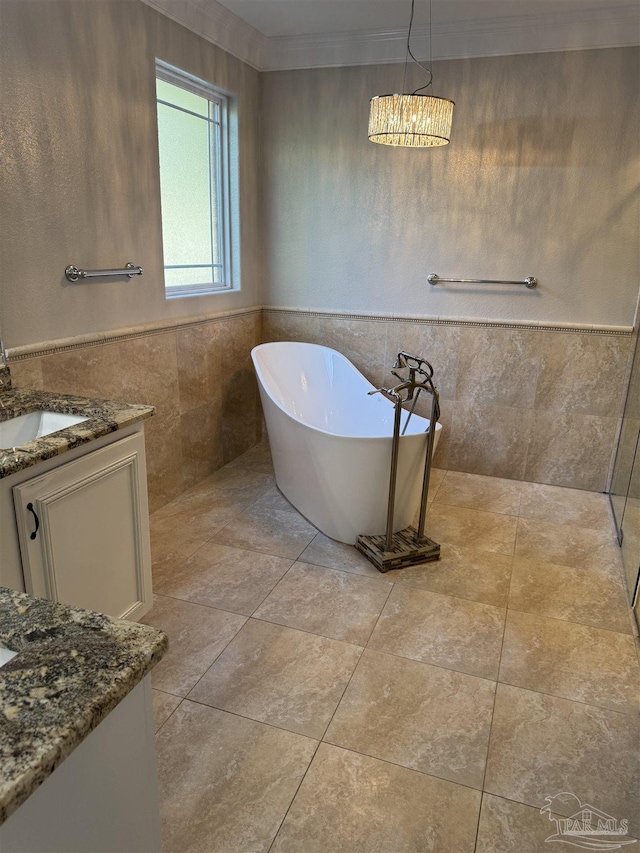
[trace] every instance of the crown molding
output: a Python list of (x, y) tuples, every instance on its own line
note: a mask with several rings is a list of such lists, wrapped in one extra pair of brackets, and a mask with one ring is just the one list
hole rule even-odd
[(264, 70), (264, 58), (267, 52), (268, 38), (214, 0), (141, 0), (147, 5), (209, 41), (257, 70)]
[[(636, 4), (622, 4), (613, 8), (587, 10), (580, 13), (562, 12), (551, 15), (533, 15), (471, 20), (433, 26), (433, 59), (450, 59), (637, 45), (640, 26), (640, 6)], [(285, 70), (306, 68), (390, 63), (404, 61), (406, 49), (406, 28), (398, 29), (288, 37), (271, 37), (267, 41), (262, 70)], [(420, 58), (429, 56), (429, 32), (427, 27), (414, 27), (412, 34), (412, 51)]]
[[(143, 0), (146, 4), (183, 25), (260, 71), (269, 71), (404, 62), (406, 46), (406, 28), (306, 35), (266, 37), (215, 0)], [(450, 59), (630, 46), (639, 44), (640, 6), (636, 3), (622, 3), (612, 7), (573, 11), (460, 21), (433, 25), (434, 59)], [(412, 49), (418, 57), (427, 57), (429, 53), (429, 32), (427, 27), (414, 27), (412, 34)]]

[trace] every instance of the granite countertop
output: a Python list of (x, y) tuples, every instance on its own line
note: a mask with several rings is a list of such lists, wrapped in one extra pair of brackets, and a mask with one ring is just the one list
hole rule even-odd
[(8, 818), (163, 657), (168, 645), (167, 635), (154, 628), (71, 607), (0, 587), (0, 645), (19, 653), (0, 669), (0, 825)]
[(107, 434), (118, 430), (154, 414), (154, 406), (139, 405), (39, 391), (19, 390), (8, 390), (0, 395), (0, 422), (38, 410), (45, 410), (88, 417), (86, 421), (34, 440), (11, 450), (0, 450), (0, 478), (5, 477)]

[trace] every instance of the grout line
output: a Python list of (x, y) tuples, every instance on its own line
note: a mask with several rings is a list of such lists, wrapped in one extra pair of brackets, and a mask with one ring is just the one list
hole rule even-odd
[(251, 620), (281, 628), (286, 630), (298, 632), (313, 637), (317, 637), (328, 641), (332, 643), (337, 643), (364, 651), (365, 647), (364, 645), (350, 641), (315, 633), (301, 628), (295, 627), (281, 623), (273, 622), (263, 618), (252, 615), (247, 621)]
[[(508, 609), (507, 607), (503, 624), (502, 637), (500, 649), (500, 653), (498, 657), (498, 663), (496, 679), (496, 686), (494, 692), (493, 704), (491, 714), (491, 719), (488, 735), (483, 777), (481, 789), (484, 791), (490, 752), (496, 703), (498, 690), (498, 680), (502, 661), (502, 657), (504, 649), (504, 643), (506, 632), (506, 627), (508, 615)], [(511, 585), (513, 577), (513, 562), (507, 597), (507, 602), (511, 591)]]
[(468, 789), (476, 792), (481, 795), (483, 790), (471, 785), (431, 773), (393, 761), (385, 758), (381, 758), (371, 753), (364, 752), (329, 741), (323, 739), (321, 743), (325, 744), (338, 749), (375, 760), (385, 764), (393, 766), (431, 778), (440, 780), (446, 783)]
[[(252, 617), (245, 613), (241, 613), (223, 608), (219, 606), (210, 604), (205, 604), (199, 601), (194, 601), (190, 599), (180, 598), (174, 595), (169, 595), (165, 593), (154, 593), (154, 595), (160, 598), (165, 598), (174, 601), (179, 601), (191, 605), (202, 607), (231, 615), (237, 616), (247, 620)], [(171, 693), (167, 690), (163, 690), (162, 692)], [(179, 694), (171, 694), (175, 696)]]
[(318, 741), (315, 749), (307, 767), (303, 774), (299, 784), (296, 789), (286, 810), (284, 815), (277, 828), (267, 852), (271, 851), (277, 837), (291, 809), (301, 787), (308, 773), (318, 751), (322, 741)]
[(355, 666), (341, 694), (321, 737), (321, 742), (325, 742), (324, 739), (331, 724), (340, 706), (350, 684), (361, 661), (365, 649), (363, 647)]
[(633, 635), (610, 628), (606, 628), (576, 621), (559, 617), (531, 611), (523, 610), (517, 607), (508, 606), (507, 611), (543, 619), (548, 619), (565, 624), (569, 624), (597, 631), (602, 631), (623, 637), (627, 637), (633, 640)]
[(395, 588), (395, 583), (392, 582), (389, 589), (388, 593), (373, 626), (370, 632), (364, 647), (366, 649), (381, 618), (384, 611), (393, 592)]
[[(257, 550), (255, 547), (241, 546), (219, 541), (215, 537), (224, 529), (229, 525), (225, 525), (225, 527), (220, 530), (210, 539), (206, 541), (215, 544), (223, 545), (240, 550), (251, 552), (257, 554), (275, 557), (286, 560), (290, 560), (294, 562), (298, 561), (301, 555), (308, 545), (305, 545), (295, 558), (289, 555), (276, 554), (266, 551)], [(313, 538), (315, 538), (315, 533)]]
[[(379, 654), (387, 655), (398, 659), (412, 662), (424, 666), (432, 667), (476, 679), (488, 682), (494, 684), (498, 684), (497, 675), (493, 678), (479, 675), (462, 670), (436, 663), (415, 658), (408, 657), (399, 653), (373, 647), (366, 645), (365, 650)], [(504, 631), (504, 622), (503, 624), (503, 633)]]
[(279, 731), (283, 731), (298, 737), (304, 738), (308, 740), (315, 741), (318, 745), (323, 742), (316, 737), (298, 732), (275, 723), (257, 719), (246, 714), (224, 708), (191, 696), (187, 696), (182, 700), (187, 701), (228, 714), (235, 717), (269, 727)]
[[(363, 648), (355, 667), (345, 686), (328, 723), (322, 735), (322, 742), (325, 742), (324, 739), (331, 725), (355, 674), (356, 671), (360, 665), (362, 660), (366, 646)], [(381, 611), (376, 621), (376, 625), (379, 620), (382, 610)], [(386, 606), (386, 602), (389, 596), (388, 596), (382, 609)]]
[(174, 693), (164, 688), (157, 688), (152, 686), (152, 690), (156, 691), (156, 692), (165, 694), (181, 700), (185, 698), (184, 696), (180, 694)]
[[(180, 697), (180, 701), (176, 706), (170, 713), (168, 717), (162, 722), (158, 729), (154, 731), (154, 739), (158, 735), (165, 725), (173, 715), (177, 711), (184, 701), (185, 697)], [(157, 691), (160, 692), (167, 692), (165, 691)], [(170, 695), (176, 695), (174, 694), (167, 694)]]
[(185, 699), (188, 699), (190, 694), (200, 682), (204, 676), (208, 673), (211, 668), (216, 662), (244, 627), (249, 618), (244, 616), (245, 620), (243, 623), (215, 657), (214, 659), (189, 690)]
[[(271, 589), (264, 597), (258, 605), (252, 612), (249, 618), (254, 618), (255, 614), (274, 591), (279, 584), (280, 584), (293, 568), (296, 564), (295, 559), (273, 586)], [(260, 621), (266, 621), (265, 619)]]
[(496, 684), (527, 691), (528, 692), (559, 699), (565, 701), (606, 712), (614, 713), (626, 718), (631, 716), (635, 718), (638, 716), (638, 708), (633, 708), (628, 711), (620, 710), (582, 700), (571, 698), (554, 693), (520, 685), (505, 681), (498, 680)]
[[(274, 841), (268, 850), (270, 850), (291, 808), (299, 790), (309, 770), (321, 743), (330, 743), (324, 740), (324, 739), (329, 728), (340, 706), (348, 688), (362, 659), (365, 648), (361, 646), (362, 650), (358, 660), (343, 690), (332, 714), (327, 724), (309, 765), (283, 818), (274, 837)], [(392, 584), (384, 604), (376, 621), (376, 625), (393, 589), (393, 584)], [(374, 626), (371, 633), (375, 630), (375, 624)]]
[[(478, 512), (489, 513), (493, 515), (510, 518), (520, 518), (518, 512), (512, 512), (481, 509), (475, 509), (472, 507), (465, 504), (456, 503), (452, 503), (445, 500), (438, 500), (436, 495), (430, 503), (438, 502), (437, 503), (439, 507), (449, 506), (458, 509), (466, 509)], [(440, 488), (439, 486), (437, 492)]]
[(281, 622), (276, 622), (265, 618), (261, 616), (252, 615), (250, 618), (254, 620), (300, 632), (312, 636), (319, 637), (333, 641), (360, 648), (364, 650), (365, 646), (359, 643), (343, 639), (332, 637), (305, 629), (285, 624)]
[(485, 791), (483, 789), (481, 792), (479, 808), (474, 841), (474, 853), (477, 853), (477, 847), (479, 839), (479, 834), (481, 818), (484, 802), (485, 795)]
[(615, 714), (624, 719), (638, 716), (638, 710), (627, 712), (621, 711), (585, 702), (580, 700), (572, 699), (543, 691), (534, 689), (529, 687), (524, 687), (506, 682), (498, 681), (496, 684), (509, 687), (514, 689), (524, 691), (528, 693), (545, 696), (589, 708), (592, 708), (601, 712)]
[[(508, 600), (505, 596), (505, 603), (501, 605), (475, 598), (471, 598), (461, 594), (455, 594), (429, 588), (412, 581), (399, 579), (393, 583), (400, 584), (402, 588), (406, 587), (419, 590), (430, 593), (434, 595), (440, 595), (459, 599), (459, 600), (494, 608), (499, 610), (506, 611), (508, 606)], [(496, 555), (512, 561), (513, 555)]]

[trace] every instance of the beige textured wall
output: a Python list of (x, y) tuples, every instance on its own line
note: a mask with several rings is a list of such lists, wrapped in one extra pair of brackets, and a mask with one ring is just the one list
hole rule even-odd
[[(0, 327), (7, 347), (147, 323), (151, 321), (259, 304), (259, 181), (258, 158), (259, 87), (258, 72), (137, 0), (0, 0), (0, 159), (3, 174), (0, 183), (0, 277)], [(154, 76), (156, 56), (238, 95), (240, 150), (241, 263), (241, 292), (167, 301), (164, 296)], [(71, 284), (63, 277), (68, 263), (88, 268), (118, 267), (130, 260), (146, 269), (143, 278)]]
[(259, 438), (261, 426), (258, 416), (257, 390), (249, 353), (261, 338), (261, 313), (257, 311), (223, 319), (196, 323), (124, 340), (91, 345), (15, 361), (10, 365), (14, 386), (153, 404), (157, 410), (156, 415), (145, 422), (145, 431), (150, 509), (157, 509), (254, 445)]
[(623, 396), (632, 340), (630, 335), (592, 334), (465, 325), (340, 318), (334, 316), (264, 310), (263, 340), (299, 340), (326, 345), (342, 351), (377, 387), (394, 381), (389, 371), (397, 352), (402, 349), (422, 355), (432, 362), (441, 399), (443, 429), (435, 459), (436, 466), (460, 471), (598, 491), (605, 489)]
[[(256, 386), (248, 353), (260, 339), (260, 312), (204, 322), (203, 315), (260, 304), (259, 183), (259, 79), (256, 71), (136, 0), (0, 0), (0, 219), (0, 330), (8, 348), (165, 321), (168, 328), (147, 334), (74, 348), (11, 363), (15, 386), (155, 404), (158, 414), (145, 424), (150, 504), (154, 510), (256, 443), (258, 426)], [(238, 95), (242, 288), (240, 292), (166, 301), (164, 293), (155, 99), (155, 61), (156, 56)], [(69, 262), (89, 268), (116, 267), (131, 260), (146, 270), (142, 278), (69, 284), (62, 273)], [(171, 318), (192, 316), (203, 321), (173, 328)]]
[[(638, 111), (639, 75), (638, 48), (624, 48), (434, 62), (435, 92), (456, 100), (452, 141), (448, 147), (428, 150), (395, 149), (370, 143), (366, 135), (369, 97), (399, 89), (403, 67), (390, 65), (279, 72), (263, 74), (266, 296), (269, 305), (342, 311), (618, 325), (633, 325), (638, 286)], [(456, 285), (429, 287), (427, 273), (466, 278), (540, 278), (539, 289)]]

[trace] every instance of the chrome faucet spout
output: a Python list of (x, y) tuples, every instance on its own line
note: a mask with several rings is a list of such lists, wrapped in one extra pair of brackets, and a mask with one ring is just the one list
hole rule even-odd
[(368, 397), (379, 393), (383, 395), (386, 399), (393, 403), (401, 402), (401, 396), (398, 392), (399, 386), (395, 387), (397, 388), (391, 389), (379, 388), (368, 392)]

